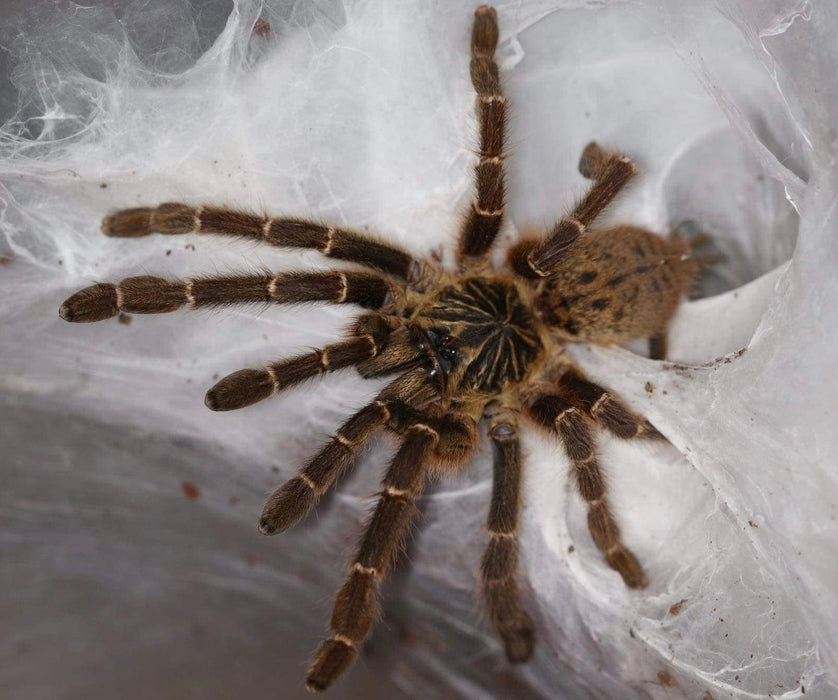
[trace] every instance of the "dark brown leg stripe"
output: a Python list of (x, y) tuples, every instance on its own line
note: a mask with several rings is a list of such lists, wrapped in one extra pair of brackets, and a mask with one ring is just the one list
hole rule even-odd
[(191, 291), (195, 307), (220, 306), (235, 303), (298, 303), (323, 301), (340, 304), (345, 303), (356, 303), (367, 308), (378, 309), (393, 296), (389, 284), (381, 277), (367, 273), (332, 271), (321, 273), (283, 273), (275, 275), (238, 276), (198, 279), (192, 281)]
[(482, 99), (477, 99), (477, 107), (480, 119), (481, 136), (480, 141), (480, 151), (481, 161), (493, 158), (502, 158), (504, 149), (506, 118), (506, 103), (502, 98), (489, 101)]
[(516, 429), (512, 423), (500, 423), (491, 429), (490, 436), (492, 440), (494, 453), (493, 466), (493, 487), (488, 524), (488, 528), (491, 533), (515, 533), (517, 526), (521, 469), (520, 447)]
[(384, 272), (406, 281), (411, 279), (411, 273), (415, 265), (414, 259), (407, 253), (393, 246), (379, 242), (368, 236), (362, 236), (348, 231), (336, 230), (334, 234), (330, 249), (326, 254), (331, 257), (361, 264)]
[(573, 467), (578, 490), (589, 506), (588, 523), (593, 539), (609, 565), (620, 573), (626, 585), (632, 588), (641, 588), (647, 586), (647, 580), (641, 566), (635, 557), (621, 541), (619, 529), (608, 509), (605, 482), (596, 458), (592, 433), (582, 412), (562, 397), (551, 395), (546, 395), (538, 398), (529, 409), (530, 415), (540, 424), (553, 429), (559, 436)]
[(404, 280), (408, 280), (415, 263), (414, 259), (407, 253), (394, 246), (377, 241), (372, 237), (337, 228), (332, 228), (297, 219), (278, 218), (265, 221), (266, 233), (264, 238), (270, 244), (284, 247), (315, 248), (327, 256), (358, 263), (380, 270)]
[(271, 296), (270, 289), (273, 278), (269, 275), (256, 275), (252, 276), (235, 276), (211, 278), (200, 278), (192, 280), (190, 290), (194, 308), (215, 307), (227, 306), (236, 303), (269, 303), (274, 301)]
[(334, 635), (349, 640), (361, 640), (365, 637), (378, 613), (378, 601), (377, 597), (378, 579), (373, 571), (365, 572), (357, 568), (353, 568), (337, 595), (331, 623), (331, 629)]
[(199, 213), (199, 233), (209, 233), (232, 236), (239, 236), (256, 239), (262, 239), (266, 219), (248, 212), (211, 207), (204, 207)]

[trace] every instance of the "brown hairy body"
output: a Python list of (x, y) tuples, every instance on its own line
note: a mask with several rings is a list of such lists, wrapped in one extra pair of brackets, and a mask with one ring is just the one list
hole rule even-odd
[(603, 388), (586, 379), (562, 351), (569, 342), (620, 343), (646, 336), (659, 340), (699, 266), (687, 242), (630, 226), (592, 230), (593, 221), (637, 172), (628, 158), (590, 143), (583, 151), (578, 170), (592, 182), (584, 198), (545, 235), (521, 240), (509, 248), (506, 265), (494, 271), (488, 257), (504, 216), (504, 151), (506, 108), (493, 55), (499, 37), (495, 10), (483, 6), (476, 11), (472, 42), (471, 76), (476, 91), (481, 140), (475, 172), (476, 195), (459, 236), (457, 271), (446, 271), (431, 259), (417, 259), (399, 248), (354, 231), (295, 218), (261, 216), (242, 211), (177, 203), (118, 211), (102, 222), (105, 235), (132, 239), (150, 234), (214, 234), (250, 238), (273, 246), (318, 249), (323, 255), (367, 268), (170, 280), (145, 276), (89, 287), (68, 298), (59, 314), (70, 322), (96, 321), (125, 313), (157, 313), (238, 303), (294, 303), (318, 301), (363, 307), (345, 340), (255, 369), (243, 369), (221, 380), (207, 393), (206, 405), (213, 410), (231, 410), (253, 404), (306, 379), (354, 365), (363, 377), (393, 376), (390, 384), (342, 425), (327, 444), (292, 478), (273, 492), (263, 510), (258, 526), (265, 535), (284, 531), (308, 513), (380, 428), (394, 432), (402, 442), (383, 479), (379, 500), (335, 602), (330, 636), (317, 650), (308, 673), (307, 687), (319, 691), (331, 685), (354, 659), (377, 614), (377, 589), (398, 555), (415, 515), (415, 504), (429, 473), (458, 470), (477, 446), (479, 421), (486, 421), (494, 452), (494, 485), (488, 520), (488, 541), (480, 572), (487, 613), (512, 661), (525, 661), (532, 653), (535, 632), (519, 596), (517, 535), (522, 465), (518, 434), (523, 421), (545, 429), (563, 444), (581, 497), (587, 502), (589, 531), (605, 560), (632, 589), (648, 583), (640, 563), (623, 542), (609, 506), (605, 483), (596, 456), (593, 430), (596, 424), (621, 438), (661, 438), (655, 428)]

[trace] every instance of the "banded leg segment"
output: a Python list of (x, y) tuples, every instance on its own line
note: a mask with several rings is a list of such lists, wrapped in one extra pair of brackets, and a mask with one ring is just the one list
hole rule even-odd
[(509, 662), (523, 662), (531, 656), (534, 638), (533, 623), (521, 604), (517, 580), (517, 568), (518, 556), (517, 533), (520, 498), (521, 459), (516, 420), (510, 411), (502, 411), (492, 417), (489, 430), (494, 450), (494, 472), (493, 489), (488, 524), (490, 539), (482, 560), (481, 571), (484, 598), (489, 619), (503, 641)]
[(349, 271), (331, 271), (319, 273), (287, 273), (216, 277), (169, 281), (159, 277), (141, 276), (128, 278), (117, 284), (108, 283), (93, 285), (74, 294), (62, 304), (59, 313), (63, 319), (73, 322), (95, 322), (115, 316), (120, 312), (133, 313), (167, 313), (183, 307), (194, 308), (216, 307), (241, 303), (295, 303), (323, 301), (339, 304), (354, 303), (366, 308), (379, 309), (393, 302), (394, 290), (384, 278), (374, 274)]
[(265, 504), (259, 522), (259, 528), (262, 533), (270, 535), (282, 532), (298, 522), (316, 505), (320, 498), (341, 475), (351, 466), (357, 453), (364, 448), (376, 431), (390, 420), (394, 406), (392, 402), (379, 399), (364, 407), (343, 424), (322, 450), (295, 476), (274, 491)]
[(580, 172), (594, 182), (580, 202), (575, 207), (571, 214), (558, 222), (544, 241), (524, 240), (510, 249), (509, 260), (511, 267), (521, 276), (535, 279), (547, 277), (555, 271), (567, 252), (603, 210), (636, 173), (636, 169), (629, 159), (616, 153), (607, 153), (593, 141), (584, 150), (579, 166)]
[(354, 335), (346, 341), (330, 345), (296, 357), (272, 363), (263, 369), (244, 369), (233, 373), (222, 379), (208, 391), (205, 400), (207, 407), (216, 411), (232, 410), (251, 405), (304, 380), (324, 373), (348, 367), (372, 358), (386, 345), (390, 330), (389, 322), (382, 316), (370, 314), (360, 318), (354, 329)]
[(493, 57), (498, 41), (498, 29), (496, 11), (484, 5), (476, 10), (472, 36), (471, 78), (478, 98), (476, 102), (480, 125), (480, 147), (479, 162), (475, 167), (476, 195), (460, 235), (459, 248), (460, 261), (484, 256), (493, 244), (501, 225), (505, 202), (505, 194), (503, 153), (506, 123), (506, 99), (501, 92), (497, 65)]
[(596, 458), (593, 437), (587, 419), (581, 412), (562, 397), (553, 395), (542, 395), (535, 400), (529, 408), (529, 414), (537, 423), (557, 433), (572, 464), (577, 486), (582, 497), (588, 504), (588, 525), (594, 541), (603, 554), (608, 564), (619, 573), (629, 588), (644, 588), (647, 584), (645, 573), (635, 556), (621, 541), (620, 532), (607, 503), (605, 483)]
[(416, 423), (407, 430), (403, 441), (383, 481), (384, 489), (360, 545), (358, 552), (347, 579), (337, 595), (331, 622), (331, 637), (323, 642), (316, 651), (307, 676), (307, 689), (314, 691), (322, 691), (331, 685), (349, 666), (357, 654), (358, 647), (367, 635), (378, 612), (378, 585), (394, 562), (408, 533), (415, 512), (414, 501), (423, 488), (427, 464), (439, 439), (438, 431), (423, 423)]
[(590, 381), (574, 368), (564, 373), (559, 381), (559, 391), (564, 398), (619, 438), (628, 439), (636, 437), (662, 439), (662, 436), (647, 419), (632, 412), (624, 403), (602, 387)]
[(353, 262), (376, 269), (408, 282), (416, 282), (422, 275), (422, 265), (406, 252), (395, 246), (378, 241), (367, 235), (336, 227), (332, 227), (301, 219), (284, 217), (269, 218), (242, 211), (210, 207), (193, 207), (180, 203), (166, 203), (154, 208), (138, 208), (119, 211), (103, 220), (102, 232), (109, 237), (139, 237), (155, 232), (166, 234), (209, 233), (250, 238), (263, 241), (273, 246), (316, 249), (326, 256)]

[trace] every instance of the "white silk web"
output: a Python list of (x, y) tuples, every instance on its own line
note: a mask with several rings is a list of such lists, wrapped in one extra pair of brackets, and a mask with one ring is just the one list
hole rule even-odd
[[(368, 227), (420, 255), (452, 244), (470, 189), (476, 126), (467, 58), (473, 5), (465, 2), (212, 2), (150, 0), (81, 5), (38, 2), (24, 15), (0, 10), (5, 65), (0, 104), (9, 116), (0, 134), (0, 422), (3, 487), (0, 491), (0, 615), (3, 619), (1, 684), (13, 697), (302, 697), (305, 660), (325, 629), (332, 600), (394, 443), (379, 439), (313, 516), (277, 539), (259, 536), (255, 525), (265, 494), (295, 470), (339, 423), (378, 389), (349, 370), (237, 413), (211, 414), (201, 402), (217, 376), (332, 340), (348, 318), (349, 310), (317, 307), (182, 313), (76, 327), (57, 318), (59, 303), (79, 287), (141, 273), (180, 276), (218, 271), (325, 267), (316, 254), (266, 250), (246, 243), (198, 237), (103, 238), (97, 224), (111, 209), (175, 200), (217, 202)], [(651, 585), (643, 592), (628, 591), (593, 546), (560, 448), (531, 431), (525, 437), (522, 586), (539, 634), (532, 662), (512, 669), (480, 614), (477, 577), (490, 489), (490, 452), (485, 445), (462, 475), (434, 486), (422, 500), (423, 520), (403, 565), (385, 589), (384, 614), (356, 667), (334, 692), (334, 697), (767, 698), (832, 697), (838, 692), (836, 351), (838, 244), (834, 128), (838, 107), (835, 6), (808, 2), (544, 2), (499, 2), (499, 61), (513, 109), (506, 243), (525, 227), (547, 227), (585, 186), (575, 169), (581, 149), (591, 138), (632, 155), (644, 172), (606, 216), (664, 231), (688, 218), (712, 233), (726, 258), (705, 288), (721, 294), (683, 305), (672, 327), (669, 363), (652, 362), (625, 349), (573, 348), (583, 369), (652, 419), (672, 445), (628, 445), (600, 435), (601, 452), (625, 538), (647, 568)], [(272, 25), (266, 38), (251, 31), (260, 15)]]

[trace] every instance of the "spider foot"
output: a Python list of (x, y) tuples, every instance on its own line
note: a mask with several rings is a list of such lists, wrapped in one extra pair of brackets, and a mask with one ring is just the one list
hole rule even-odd
[(578, 164), (578, 169), (581, 175), (587, 179), (597, 179), (602, 171), (603, 167), (609, 156), (610, 155), (595, 142), (591, 141), (586, 146), (583, 151)]
[(121, 210), (105, 218), (101, 226), (102, 233), (108, 237), (129, 238), (146, 236), (154, 231), (165, 234), (179, 234), (197, 231), (199, 227), (199, 214), (196, 209), (179, 203), (166, 203), (154, 208), (136, 208)]
[(356, 655), (355, 646), (348, 640), (331, 638), (323, 642), (318, 649), (314, 659), (308, 671), (306, 681), (306, 689), (312, 692), (321, 692), (327, 689), (352, 663)]
[(527, 661), (532, 655), (534, 644), (534, 631), (532, 623), (528, 615), (523, 613), (524, 619), (522, 619), (519, 627), (508, 629), (498, 630), (503, 640), (506, 656), (510, 663), (522, 663)]
[(642, 567), (636, 557), (629, 549), (622, 545), (618, 546), (606, 553), (606, 560), (609, 565), (619, 573), (628, 587), (634, 589), (644, 589), (648, 584), (648, 580)]
[(61, 306), (59, 310), (59, 316), (66, 321), (77, 323), (95, 322), (116, 316), (120, 310), (116, 285), (110, 284), (98, 284), (82, 290), (68, 298)]
[(276, 384), (269, 372), (264, 370), (244, 369), (229, 375), (221, 380), (208, 391), (205, 397), (205, 406), (214, 411), (224, 411), (233, 410), (248, 406), (268, 398), (276, 389)]

